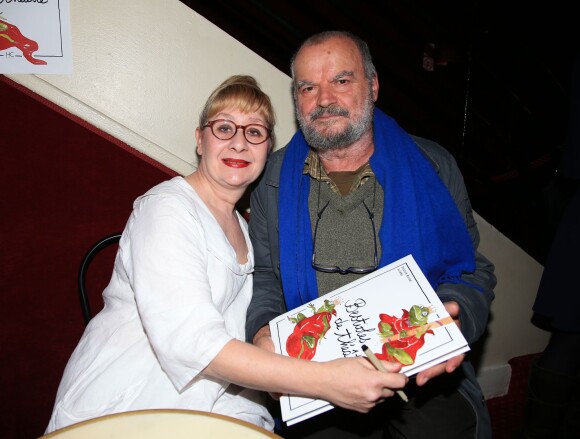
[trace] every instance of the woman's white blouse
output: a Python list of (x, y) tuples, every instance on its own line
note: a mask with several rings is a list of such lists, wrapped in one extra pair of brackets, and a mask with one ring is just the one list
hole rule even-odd
[(180, 176), (156, 186), (137, 199), (122, 236), (110, 283), (103, 293), (105, 308), (91, 320), (66, 367), (47, 432), (90, 418), (124, 411), (157, 408), (180, 408), (218, 413), (238, 418), (272, 430), (273, 422), (266, 409), (258, 402), (261, 397), (257, 392), (228, 385), (229, 383), (207, 378), (200, 374), (230, 339), (244, 340), (246, 312), (252, 293), (253, 252), (244, 219), (238, 215), (249, 251), (246, 264), (239, 264), (235, 252), (214, 217), (190, 185)]

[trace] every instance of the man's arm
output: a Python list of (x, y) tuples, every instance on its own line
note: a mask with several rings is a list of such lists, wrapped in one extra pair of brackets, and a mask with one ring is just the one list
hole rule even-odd
[[(254, 250), (255, 266), (253, 278), (253, 296), (247, 311), (246, 324), (246, 341), (252, 343), (256, 334), (272, 319), (286, 312), (286, 308), (280, 279), (279, 264), (278, 219), (278, 178), (283, 154), (279, 150), (270, 156), (266, 169), (257, 186), (253, 189), (250, 201), (250, 211), (249, 232)], [(269, 328), (265, 328), (259, 334), (264, 335), (266, 330), (269, 335)]]
[[(496, 278), (494, 272), (495, 266), (477, 250), (479, 245), (480, 237), (462, 175), (453, 156), (439, 145), (429, 140), (414, 137), (414, 139), (431, 162), (445, 185), (448, 189), (465, 223), (472, 241), (475, 252), (475, 269), (473, 273), (462, 275), (462, 280), (466, 283), (445, 283), (438, 286), (436, 291), (449, 313), (454, 319), (470, 345), (479, 339), (487, 327), (491, 303), (494, 298), (494, 288), (496, 284)], [(451, 373), (460, 366), (465, 358), (464, 353), (445, 362), (420, 372), (416, 378), (417, 385), (423, 385), (431, 379), (443, 373)]]
[(459, 320), (461, 324), (461, 330), (470, 345), (479, 339), (487, 327), (491, 303), (494, 298), (494, 288), (496, 284), (495, 269), (494, 264), (477, 251), (480, 241), (480, 237), (463, 177), (453, 156), (446, 150), (438, 144), (427, 139), (412, 137), (426, 156), (432, 163), (439, 176), (449, 191), (465, 223), (472, 241), (475, 252), (475, 272), (461, 276), (464, 283), (457, 284), (445, 283), (438, 286), (436, 291), (443, 303), (450, 302), (456, 302), (459, 306)]
[(472, 241), (475, 252), (475, 272), (461, 276), (464, 283), (454, 284), (442, 284), (438, 286), (437, 292), (443, 303), (454, 301), (459, 305), (459, 317), (462, 332), (470, 345), (478, 340), (484, 332), (488, 323), (491, 303), (494, 298), (494, 288), (496, 284), (495, 268), (491, 261), (478, 252), (480, 237), (463, 177), (454, 158), (449, 154), (447, 159), (440, 163), (440, 175), (454, 200), (465, 223)]

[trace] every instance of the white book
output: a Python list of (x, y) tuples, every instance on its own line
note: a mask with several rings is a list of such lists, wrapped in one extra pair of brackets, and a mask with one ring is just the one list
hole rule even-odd
[[(441, 362), (470, 350), (466, 340), (447, 312), (445, 308), (412, 256), (409, 255), (344, 286), (271, 320), (269, 324), (277, 353), (313, 361), (325, 361), (345, 357), (363, 357), (362, 345), (367, 345), (380, 359), (397, 358), (403, 365), (402, 372), (410, 376)], [(280, 400), (282, 419), (288, 426), (335, 408), (328, 401), (283, 394)]]

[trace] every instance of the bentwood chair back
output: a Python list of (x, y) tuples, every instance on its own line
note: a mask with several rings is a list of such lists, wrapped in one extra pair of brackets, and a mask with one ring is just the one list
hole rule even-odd
[(85, 325), (87, 325), (93, 316), (89, 299), (89, 293), (87, 289), (86, 280), (88, 270), (94, 258), (104, 249), (114, 244), (118, 243), (121, 237), (121, 233), (113, 233), (102, 238), (93, 244), (83, 258), (80, 265), (78, 273), (78, 289), (82, 312)]

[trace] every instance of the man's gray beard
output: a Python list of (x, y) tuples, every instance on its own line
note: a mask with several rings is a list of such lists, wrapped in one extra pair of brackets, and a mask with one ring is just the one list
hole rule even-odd
[[(296, 114), (299, 126), (308, 144), (313, 148), (317, 150), (325, 150), (342, 149), (346, 148), (359, 140), (362, 136), (370, 127), (372, 123), (374, 103), (370, 96), (366, 101), (367, 106), (360, 119), (356, 120), (348, 125), (343, 131), (329, 134), (323, 134), (317, 131), (314, 125), (309, 125), (304, 117), (302, 117), (296, 109)], [(325, 109), (319, 108), (312, 112), (309, 117), (311, 121), (322, 115), (332, 115), (347, 116), (350, 114), (348, 110), (338, 107), (330, 107)]]

